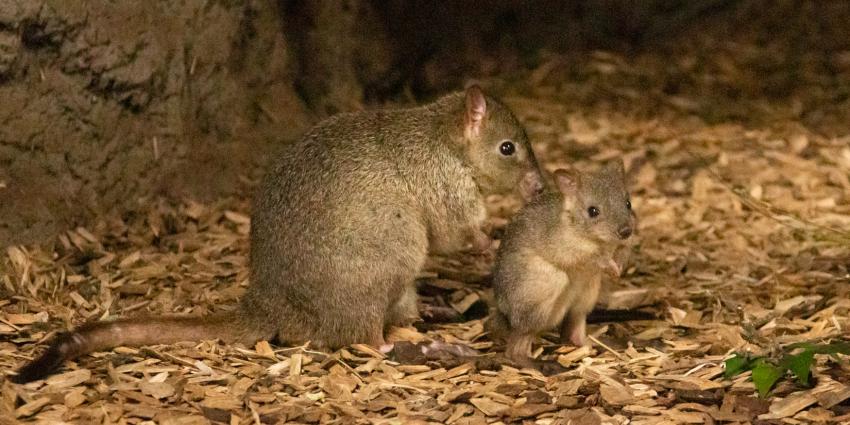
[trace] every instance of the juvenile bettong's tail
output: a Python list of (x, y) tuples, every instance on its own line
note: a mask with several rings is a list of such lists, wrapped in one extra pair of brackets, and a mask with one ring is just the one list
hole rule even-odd
[(245, 339), (245, 334), (237, 311), (202, 317), (189, 317), (131, 318), (85, 324), (71, 331), (57, 335), (49, 344), (48, 349), (35, 359), (21, 368), (16, 375), (8, 378), (14, 383), (25, 383), (44, 378), (66, 361), (92, 352), (104, 350), (118, 346), (138, 346), (158, 344), (169, 344), (181, 341), (199, 341), (219, 338), (228, 342)]

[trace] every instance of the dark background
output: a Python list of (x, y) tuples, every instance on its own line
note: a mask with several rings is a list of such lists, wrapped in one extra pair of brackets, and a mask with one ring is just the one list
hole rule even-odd
[[(581, 85), (587, 66), (606, 54), (649, 65), (655, 75), (632, 75), (643, 89), (626, 95), (649, 115), (667, 106), (657, 101), (660, 94), (700, 100), (700, 105), (680, 105), (707, 122), (759, 120), (736, 105), (768, 98), (773, 103), (806, 99), (824, 106), (810, 112), (803, 100), (796, 118), (826, 135), (846, 129), (847, 113), (822, 114), (824, 108), (849, 111), (850, 3), (843, 1), (765, 1), (749, 0), (633, 1), (619, 0), (559, 1), (248, 1), (8, 1), (0, 1), (0, 245), (49, 240), (60, 231), (108, 214), (126, 218), (158, 198), (212, 199), (232, 195), (248, 197), (271, 152), (329, 114), (385, 104), (412, 104), (461, 87), (470, 78), (480, 79), (497, 94), (505, 84), (528, 84), (545, 78)], [(610, 93), (576, 91), (575, 106), (613, 101)], [(736, 84), (704, 76), (733, 75)]]

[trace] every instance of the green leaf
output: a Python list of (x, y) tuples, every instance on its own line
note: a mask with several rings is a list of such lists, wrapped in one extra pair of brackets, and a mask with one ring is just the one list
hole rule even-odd
[(839, 354), (850, 355), (850, 342), (834, 342), (829, 344), (816, 346), (814, 352), (818, 354)]
[(841, 354), (850, 355), (850, 342), (846, 341), (835, 341), (828, 344), (814, 344), (806, 342), (796, 343), (788, 345), (785, 349), (790, 351), (799, 348), (812, 351), (816, 354)]
[(810, 350), (816, 350), (819, 345), (816, 345), (809, 342), (801, 342), (797, 343), (789, 344), (789, 345), (785, 347), (785, 349), (790, 351), (799, 348)]
[(730, 379), (735, 376), (745, 371), (750, 369), (751, 361), (746, 355), (736, 354), (732, 357), (725, 361), (725, 370), (724, 375), (726, 379)]
[(765, 397), (779, 378), (783, 377), (785, 370), (767, 362), (762, 359), (758, 361), (752, 370), (752, 380), (761, 397)]
[(780, 365), (783, 369), (787, 368), (795, 375), (799, 383), (803, 385), (808, 385), (808, 382), (812, 365), (814, 361), (814, 352), (807, 349), (796, 355), (787, 355), (783, 360)]

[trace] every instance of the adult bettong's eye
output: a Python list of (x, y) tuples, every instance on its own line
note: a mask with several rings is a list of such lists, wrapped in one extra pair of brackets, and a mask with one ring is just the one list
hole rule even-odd
[(600, 213), (599, 209), (596, 207), (594, 206), (590, 206), (587, 211), (589, 216), (592, 218), (597, 217)]
[(510, 141), (505, 141), (500, 144), (499, 149), (501, 154), (505, 156), (510, 156), (514, 154), (516, 149), (514, 143)]
[(626, 207), (629, 211), (630, 210), (632, 209), (632, 205), (629, 199), (628, 201), (627, 199), (626, 203)]

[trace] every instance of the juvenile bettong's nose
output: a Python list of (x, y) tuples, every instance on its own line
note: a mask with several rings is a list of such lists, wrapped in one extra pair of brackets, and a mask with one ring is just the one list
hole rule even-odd
[(633, 231), (631, 226), (627, 225), (623, 226), (618, 229), (617, 234), (620, 238), (624, 240), (629, 238), (632, 235)]

